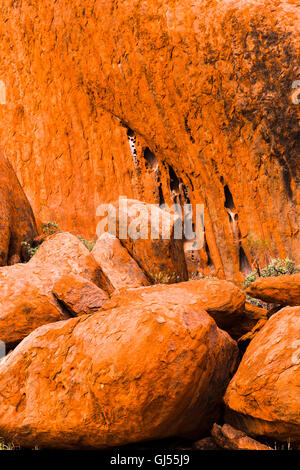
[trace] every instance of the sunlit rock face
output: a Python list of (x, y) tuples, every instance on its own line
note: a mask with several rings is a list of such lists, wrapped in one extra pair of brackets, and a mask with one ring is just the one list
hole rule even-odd
[(56, 220), (62, 228), (87, 237), (94, 237), (97, 222), (96, 207), (121, 195), (153, 203), (203, 203), (205, 207), (206, 242), (198, 257), (202, 271), (223, 277), (239, 279), (240, 272), (247, 272), (255, 259), (263, 263), (262, 254), (247, 242), (250, 233), (267, 242), (270, 256), (290, 257), (299, 262), (299, 191), (299, 128), (300, 106), (297, 102), (297, 82), (300, 78), (299, 60), (300, 44), (300, 14), (297, 1), (254, 0), (226, 1), (147, 0), (143, 1), (47, 0), (40, 2), (2, 0), (1, 19), (0, 79), (5, 86), (5, 103), (1, 90), (0, 111), (0, 140), (18, 175), (37, 216), (41, 221)]
[(7, 159), (5, 153), (0, 146), (0, 266), (12, 265), (23, 261), (23, 248), (22, 244), (26, 243), (30, 245), (37, 234), (37, 228), (32, 209), (22, 189), (14, 171), (11, 165)]

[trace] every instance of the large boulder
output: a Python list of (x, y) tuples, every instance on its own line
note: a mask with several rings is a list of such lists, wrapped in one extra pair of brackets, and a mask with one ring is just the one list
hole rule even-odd
[(246, 291), (248, 295), (262, 300), (266, 302), (275, 303), (285, 305), (295, 306), (300, 305), (300, 273), (289, 275), (283, 275), (276, 277), (265, 277), (267, 278), (260, 277), (250, 285)]
[(123, 306), (127, 306), (131, 308), (135, 305), (137, 309), (142, 308), (145, 304), (150, 305), (163, 304), (169, 308), (180, 305), (190, 306), (199, 309), (204, 309), (209, 315), (213, 317), (219, 327), (231, 333), (237, 330), (239, 334), (234, 337), (238, 339), (240, 331), (237, 326), (244, 318), (245, 294), (237, 287), (233, 283), (216, 279), (202, 279), (169, 285), (161, 284), (142, 288), (130, 289), (114, 293), (109, 301), (104, 305), (103, 309), (108, 309)]
[(300, 307), (288, 307), (281, 310), (269, 319), (261, 331), (257, 334), (248, 347), (240, 365), (226, 392), (225, 401), (227, 408), (227, 422), (251, 435), (256, 436), (272, 438), (278, 441), (300, 441), (300, 416), (299, 412), (300, 390)]
[(140, 441), (158, 439), (174, 436), (181, 436), (195, 439), (207, 434), (212, 425), (220, 416), (222, 397), (235, 368), (238, 352), (236, 344), (227, 333), (217, 328), (213, 319), (194, 305), (180, 305), (169, 308), (162, 302), (138, 309), (126, 306), (41, 327), (26, 338), (17, 348), (0, 362), (0, 434), (3, 438), (26, 447), (67, 448), (106, 448)]
[(0, 266), (15, 264), (21, 261), (22, 247), (22, 242), (31, 243), (33, 239), (37, 234), (36, 222), (30, 205), (24, 193), (13, 169), (9, 162), (5, 156), (4, 152), (0, 147)]
[(122, 243), (126, 248), (130, 254), (151, 280), (155, 283), (161, 282), (168, 283), (187, 281), (188, 275), (184, 249), (183, 238), (184, 234), (182, 226), (181, 238), (176, 238), (176, 224), (182, 224), (181, 218), (174, 214), (153, 205), (136, 200), (128, 199), (121, 200), (114, 203), (116, 210), (116, 214), (112, 214), (116, 221), (116, 232)]
[(8, 346), (13, 345), (20, 341), (38, 326), (67, 318), (70, 316), (57, 301), (52, 292), (52, 288), (56, 281), (64, 275), (72, 273), (82, 276), (100, 287), (105, 287), (106, 281), (101, 269), (93, 257), (78, 238), (68, 233), (57, 233), (46, 240), (27, 264), (19, 264), (12, 266), (0, 268), (0, 340), (4, 341)]
[(109, 233), (103, 233), (98, 239), (95, 246), (92, 251), (94, 257), (109, 281), (110, 292), (125, 288), (132, 288), (150, 285), (149, 281), (134, 259), (130, 255), (118, 239)]

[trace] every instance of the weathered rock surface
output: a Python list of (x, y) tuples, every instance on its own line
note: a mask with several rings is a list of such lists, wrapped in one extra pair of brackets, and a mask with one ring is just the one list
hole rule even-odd
[(245, 301), (245, 294), (231, 282), (212, 279), (204, 279), (169, 285), (161, 284), (144, 288), (130, 289), (114, 293), (109, 301), (103, 306), (104, 310), (122, 306), (131, 308), (135, 305), (137, 309), (146, 305), (155, 307), (158, 304), (162, 304), (169, 308), (179, 305), (191, 306), (196, 310), (205, 310), (209, 315), (213, 317), (219, 327), (229, 332), (242, 320), (243, 316)]
[(253, 282), (245, 292), (251, 296), (262, 300), (266, 302), (295, 306), (300, 305), (300, 273), (289, 275), (284, 275), (276, 277), (260, 278)]
[(16, 264), (21, 261), (22, 242), (30, 243), (37, 234), (37, 229), (33, 213), (29, 203), (23, 191), (12, 167), (6, 157), (3, 150), (0, 147), (0, 266)]
[(240, 365), (226, 392), (225, 401), (227, 408), (227, 422), (253, 436), (269, 437), (281, 441), (300, 441), (300, 415), (299, 411), (300, 393), (300, 307), (288, 307), (281, 310), (270, 318), (263, 328), (255, 337), (248, 347)]
[(104, 233), (99, 238), (95, 246), (92, 251), (94, 257), (109, 281), (110, 285), (110, 292), (125, 288), (133, 288), (150, 285), (150, 283), (147, 278), (134, 259), (129, 255), (128, 251), (124, 248), (119, 240), (108, 233)]
[(95, 284), (80, 276), (71, 274), (66, 274), (56, 281), (52, 291), (55, 297), (71, 316), (76, 316), (92, 314), (99, 310), (105, 303), (108, 299), (108, 295), (101, 289), (95, 285)]
[(292, 0), (195, 1), (187, 6), (186, 0), (146, 0), (142, 2), (89, 1), (45, 0), (41, 2), (3, 0), (0, 16), (1, 26), (0, 77), (7, 89), (7, 104), (0, 106), (0, 138), (36, 213), (44, 221), (56, 219), (61, 227), (91, 238), (95, 236), (96, 208), (100, 202), (114, 201), (119, 194), (153, 203), (165, 202), (169, 204), (176, 200), (205, 203), (206, 244), (201, 253), (201, 267), (214, 271), (218, 276), (237, 277), (240, 270), (247, 271), (254, 259), (264, 256), (248, 248), (247, 234), (254, 232), (269, 243), (271, 257), (290, 257), (300, 264), (299, 241), (299, 129), (300, 107), (292, 101), (294, 82), (299, 79), (300, 23), (298, 3)]
[(116, 231), (117, 235), (130, 254), (151, 280), (155, 283), (163, 282), (168, 283), (180, 282), (188, 280), (188, 274), (185, 256), (183, 240), (183, 230), (179, 233), (180, 239), (175, 238), (176, 223), (180, 222), (182, 228), (182, 223), (178, 216), (154, 206), (140, 201), (128, 199), (115, 203), (116, 211), (114, 217), (116, 221)]
[(227, 424), (220, 426), (215, 423), (212, 429), (212, 435), (217, 445), (222, 448), (228, 450), (265, 450), (274, 450), (270, 447), (265, 445), (249, 437), (243, 432), (238, 430)]
[(218, 419), (223, 394), (236, 366), (237, 346), (228, 334), (218, 328), (210, 316), (191, 305), (178, 305), (168, 309), (162, 302), (139, 309), (126, 306), (41, 327), (26, 338), (0, 365), (0, 435), (18, 444), (31, 447), (37, 445), (48, 448), (104, 448), (139, 441), (175, 436), (198, 438), (209, 430), (214, 421)]
[(20, 341), (37, 327), (47, 323), (64, 319), (68, 316), (58, 303), (52, 293), (52, 289), (55, 282), (64, 275), (71, 273), (82, 276), (100, 287), (105, 285), (104, 275), (93, 257), (80, 241), (74, 236), (68, 233), (59, 233), (50, 237), (44, 242), (35, 255), (27, 264), (18, 264), (14, 266), (0, 268), (0, 339), (8, 344), (14, 344)]

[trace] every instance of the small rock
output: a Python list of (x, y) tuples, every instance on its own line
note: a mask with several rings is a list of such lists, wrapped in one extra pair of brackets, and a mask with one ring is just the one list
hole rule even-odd
[(220, 448), (216, 443), (212, 437), (208, 437), (194, 443), (194, 449), (199, 450), (220, 450)]
[(211, 434), (217, 446), (227, 450), (274, 450), (270, 447), (265, 445), (249, 437), (243, 432), (238, 430), (227, 424), (224, 424), (222, 427), (214, 423)]
[(53, 293), (67, 311), (73, 316), (77, 316), (89, 314), (93, 314), (103, 306), (108, 299), (107, 294), (102, 289), (98, 288), (95, 284), (80, 276), (71, 274), (64, 275), (53, 285)]
[(109, 289), (110, 293), (115, 290), (119, 290), (125, 288), (133, 288), (150, 285), (150, 283), (145, 275), (136, 262), (122, 245), (119, 240), (108, 233), (104, 233), (99, 238), (95, 246), (92, 251), (92, 254), (104, 273), (109, 282)]

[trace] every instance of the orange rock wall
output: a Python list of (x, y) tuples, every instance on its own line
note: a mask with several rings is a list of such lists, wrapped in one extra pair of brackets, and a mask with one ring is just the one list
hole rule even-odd
[[(270, 243), (270, 255), (289, 256), (300, 262), (299, 241), (299, 191), (299, 130), (300, 106), (292, 103), (292, 83), (300, 78), (300, 14), (297, 1), (254, 0), (232, 1), (211, 0), (190, 2), (186, 0), (73, 0), (42, 0), (3, 0), (0, 15), (0, 76), (7, 88), (7, 105), (0, 105), (0, 140), (16, 171), (38, 218), (42, 221), (56, 220), (61, 227), (90, 238), (95, 237), (95, 209), (99, 203), (114, 200), (119, 194), (152, 202), (179, 200), (204, 203), (207, 246), (200, 253), (201, 264), (208, 271), (216, 272), (220, 277), (237, 278), (240, 270), (246, 271), (259, 254), (251, 252), (246, 242), (248, 234), (253, 232)], [(132, 155), (127, 134), (136, 140), (136, 155)]]

